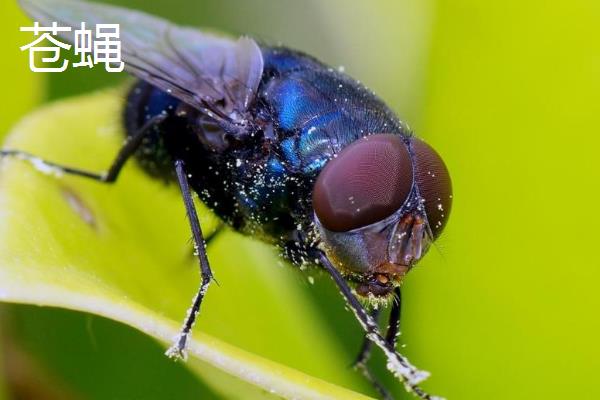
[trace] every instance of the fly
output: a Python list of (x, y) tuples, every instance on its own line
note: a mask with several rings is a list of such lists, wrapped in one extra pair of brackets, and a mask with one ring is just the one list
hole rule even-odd
[[(123, 111), (126, 141), (105, 173), (95, 173), (46, 161), (20, 150), (0, 149), (0, 156), (25, 159), (61, 173), (77, 175), (104, 183), (115, 183), (125, 162), (133, 156), (144, 170), (153, 177), (178, 184), (188, 216), (202, 280), (177, 340), (166, 352), (170, 357), (185, 358), (186, 343), (212, 279), (203, 235), (192, 197), (193, 191), (231, 228), (276, 245), (293, 265), (316, 264), (323, 268), (333, 279), (364, 330), (366, 338), (355, 364), (386, 399), (392, 396), (375, 380), (366, 365), (372, 343), (382, 349), (388, 360), (388, 369), (402, 381), (408, 390), (423, 399), (434, 399), (417, 385), (429, 374), (417, 369), (395, 349), (400, 317), (400, 285), (407, 272), (420, 260), (445, 227), (452, 204), (451, 178), (439, 154), (422, 140), (416, 137), (376, 95), (352, 78), (303, 53), (283, 47), (268, 46), (245, 36), (234, 40), (206, 34), (192, 28), (177, 26), (154, 16), (122, 8), (73, 0), (20, 0), (21, 5), (36, 22), (59, 24), (76, 28), (82, 20), (90, 24), (117, 23), (121, 26), (122, 55), (126, 70), (138, 78), (128, 94)], [(391, 303), (392, 308), (387, 335), (382, 334), (377, 323), (379, 305)], [(73, 42), (72, 32), (62, 32), (63, 38)]]

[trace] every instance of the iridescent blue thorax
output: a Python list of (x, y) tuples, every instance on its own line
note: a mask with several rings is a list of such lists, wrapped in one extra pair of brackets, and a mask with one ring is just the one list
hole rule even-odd
[(303, 241), (312, 221), (311, 195), (315, 179), (327, 161), (347, 145), (366, 135), (385, 132), (407, 135), (408, 131), (382, 101), (369, 90), (343, 73), (327, 66), (309, 56), (283, 48), (263, 47), (264, 71), (256, 101), (252, 109), (254, 119), (250, 131), (243, 134), (227, 132), (226, 128), (217, 126), (198, 111), (188, 109), (180, 102), (161, 90), (140, 81), (129, 96), (126, 118), (129, 133), (165, 108), (170, 117), (148, 140), (138, 154), (138, 158), (146, 169), (155, 175), (170, 176), (171, 167), (170, 160), (175, 156), (183, 158), (192, 176), (191, 184), (203, 201), (234, 228), (283, 246)]
[(383, 132), (400, 133), (405, 130), (396, 117), (379, 98), (361, 84), (342, 73), (318, 62), (311, 57), (282, 48), (268, 48), (263, 51), (265, 59), (265, 70), (260, 96), (274, 125), (280, 144), (280, 153), (291, 169), (311, 176), (319, 171), (326, 161), (348, 144), (368, 134)]

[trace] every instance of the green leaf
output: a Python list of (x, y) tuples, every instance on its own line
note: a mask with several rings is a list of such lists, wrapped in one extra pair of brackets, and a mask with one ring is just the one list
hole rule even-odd
[[(0, 74), (3, 78), (2, 83), (4, 98), (8, 98), (11, 93), (10, 100), (1, 102), (0, 119), (0, 142), (4, 138), (12, 124), (24, 113), (35, 105), (41, 98), (44, 76), (32, 72), (26, 66), (27, 55), (20, 51), (19, 44), (23, 39), (22, 33), (19, 31), (19, 27), (29, 24), (28, 20), (19, 8), (16, 2), (6, 1), (0, 3), (0, 14), (2, 18), (2, 24), (0, 24), (0, 52), (5, 60), (23, 60), (23, 62), (0, 62)], [(6, 363), (3, 359), (6, 353), (3, 348), (4, 344), (0, 339), (0, 400), (9, 399), (6, 387)], [(0, 326), (0, 338), (6, 333)], [(19, 93), (17, 96), (11, 94)]]
[(43, 74), (33, 72), (29, 69), (28, 58), (28, 53), (20, 50), (20, 46), (24, 45), (30, 37), (20, 32), (19, 28), (23, 26), (30, 26), (31, 22), (19, 8), (17, 3), (12, 1), (2, 1), (0, 5), (0, 16), (2, 16), (2, 23), (0, 27), (0, 34), (2, 38), (0, 42), (0, 52), (4, 60), (11, 60), (0, 63), (0, 74), (2, 81), (2, 87), (4, 99), (1, 103), (0, 116), (0, 140), (4, 137), (11, 125), (15, 123), (19, 117), (32, 108), (42, 98), (44, 78)]
[[(0, 400), (4, 400), (8, 398), (5, 387), (5, 381), (4, 374), (0, 374)], [(4, 354), (2, 347), (3, 347), (3, 344), (0, 340), (0, 354)]]
[[(98, 314), (135, 327), (166, 345), (174, 338), (199, 283), (197, 267), (193, 258), (183, 204), (176, 189), (150, 179), (132, 163), (128, 165), (117, 183), (111, 186), (75, 177), (45, 175), (23, 160), (3, 160), (0, 171), (0, 299), (4, 301), (60, 307)], [(318, 316), (318, 311), (303, 293), (307, 286), (305, 277), (282, 263), (272, 249), (231, 231), (219, 236), (208, 252), (219, 284), (210, 288), (189, 347), (190, 359), (186, 364), (216, 392), (228, 397), (263, 398), (271, 393), (288, 398), (331, 398), (358, 399), (366, 396), (341, 387), (364, 391), (365, 383), (346, 366), (350, 363), (333, 334)], [(29, 116), (15, 128), (3, 147), (24, 149), (43, 158), (95, 171), (102, 171), (109, 165), (123, 138), (120, 126), (123, 92), (111, 90), (52, 104)], [(207, 232), (214, 227), (216, 219), (203, 207), (199, 215)]]

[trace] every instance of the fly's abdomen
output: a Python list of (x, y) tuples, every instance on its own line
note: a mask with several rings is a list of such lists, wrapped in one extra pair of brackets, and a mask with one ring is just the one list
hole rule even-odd
[(142, 168), (153, 177), (168, 181), (173, 178), (173, 162), (172, 155), (168, 150), (165, 140), (165, 132), (175, 131), (185, 129), (185, 122), (175, 116), (175, 111), (181, 101), (171, 96), (165, 92), (141, 80), (132, 87), (127, 96), (124, 114), (124, 122), (127, 136), (131, 137), (146, 123), (161, 114), (167, 114), (167, 118), (163, 122), (152, 127), (150, 132), (146, 133), (140, 147), (135, 154), (137, 160)]

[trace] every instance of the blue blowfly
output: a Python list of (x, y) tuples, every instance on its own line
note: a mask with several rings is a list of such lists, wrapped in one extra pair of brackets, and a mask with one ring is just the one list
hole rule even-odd
[[(391, 394), (377, 382), (366, 366), (372, 343), (386, 354), (388, 368), (419, 398), (434, 399), (417, 385), (428, 374), (415, 368), (395, 348), (400, 316), (400, 285), (407, 272), (420, 260), (445, 227), (452, 204), (451, 180), (446, 166), (434, 149), (415, 136), (376, 95), (352, 78), (306, 54), (283, 47), (260, 44), (247, 36), (233, 40), (174, 25), (154, 16), (122, 8), (73, 0), (20, 0), (21, 5), (34, 20), (46, 25), (54, 22), (77, 29), (82, 20), (91, 25), (103, 23), (120, 24), (124, 69), (138, 78), (128, 93), (123, 116), (127, 138), (106, 173), (96, 173), (44, 161), (22, 150), (1, 149), (0, 157), (13, 156), (104, 183), (115, 183), (124, 164), (132, 155), (150, 176), (179, 184), (188, 217), (203, 281), (177, 339), (167, 352), (170, 357), (185, 358), (186, 342), (212, 278), (204, 239), (193, 201), (193, 192), (227, 224), (239, 232), (273, 243), (293, 265), (316, 264), (325, 270), (333, 279), (364, 330), (365, 340), (355, 364), (386, 399)], [(383, 336), (377, 324), (378, 305), (392, 303), (388, 332)], [(73, 32), (61, 32), (64, 39), (73, 42)]]

